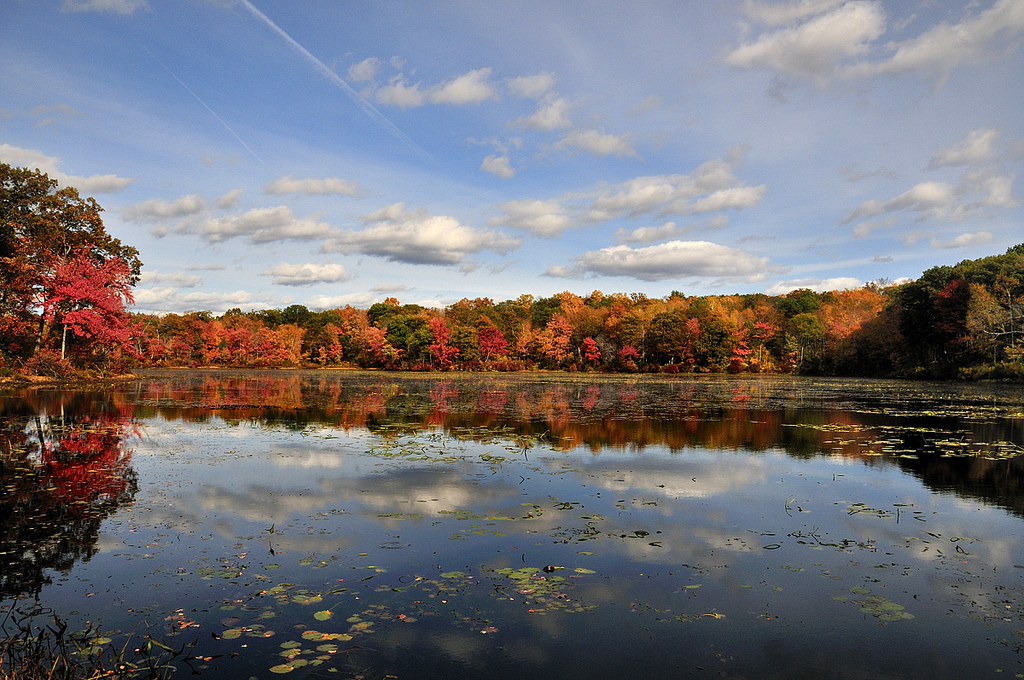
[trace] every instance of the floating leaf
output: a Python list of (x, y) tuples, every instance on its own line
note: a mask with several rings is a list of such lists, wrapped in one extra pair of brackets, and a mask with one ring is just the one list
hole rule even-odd
[(319, 621), (326, 621), (332, 617), (332, 612), (329, 610), (323, 610), (315, 613), (314, 618)]
[(597, 572), (595, 571), (590, 569), (578, 567), (574, 570), (576, 573), (583, 574), (594, 574)]
[(280, 674), (284, 674), (289, 673), (295, 670), (295, 666), (290, 663), (285, 663), (274, 666), (269, 669), (271, 673)]
[(242, 636), (242, 628), (232, 628), (226, 630), (222, 632), (221, 637), (225, 639), (236, 639)]

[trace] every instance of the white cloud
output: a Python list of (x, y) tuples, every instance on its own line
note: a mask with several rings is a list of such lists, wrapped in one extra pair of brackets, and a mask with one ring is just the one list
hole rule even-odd
[(994, 238), (992, 233), (984, 231), (973, 233), (964, 233), (948, 241), (942, 241), (937, 238), (933, 238), (930, 243), (930, 247), (934, 249), (946, 249), (965, 248), (973, 246), (986, 245), (993, 242)]
[(375, 94), (377, 102), (384, 105), (397, 106), (403, 109), (413, 108), (421, 106), (425, 103), (425, 94), (419, 88), (419, 83), (409, 86), (403, 75), (392, 78), (388, 85), (378, 89)]
[(481, 103), (497, 96), (494, 86), (488, 81), (492, 68), (482, 68), (473, 70), (437, 85), (423, 89), (419, 82), (410, 86), (404, 74), (399, 74), (391, 78), (388, 85), (378, 88), (374, 94), (377, 102), (384, 105), (397, 106), (403, 109), (420, 107), (426, 103), (443, 104), (458, 106)]
[(842, 5), (846, 0), (800, 0), (796, 2), (782, 3), (767, 3), (754, 0), (745, 0), (742, 7), (745, 14), (750, 17), (766, 24), (775, 26), (792, 24), (801, 19), (834, 10)]
[(709, 195), (692, 203), (689, 207), (687, 213), (696, 214), (728, 209), (741, 209), (754, 207), (760, 203), (767, 190), (767, 185), (760, 185), (755, 187), (734, 187), (713, 192)]
[(264, 188), (264, 193), (274, 195), (293, 194), (316, 195), (342, 195), (355, 196), (360, 191), (357, 183), (337, 178), (327, 178), (319, 179), (315, 178), (295, 179), (290, 175), (276, 179)]
[[(588, 209), (588, 219), (595, 222), (605, 221), (626, 215), (634, 217), (647, 213), (656, 212), (663, 215), (680, 214), (690, 214), (712, 210), (714, 206), (738, 208), (755, 204), (766, 191), (763, 187), (744, 187), (733, 171), (741, 162), (746, 151), (746, 147), (735, 147), (722, 159), (715, 159), (704, 163), (691, 173), (684, 175), (663, 175), (638, 177), (623, 183), (603, 189), (593, 201)], [(693, 199), (704, 196), (703, 202), (692, 203)], [(730, 189), (740, 190), (732, 193), (719, 193)]]
[(458, 106), (481, 103), (487, 100), (495, 98), (496, 94), (494, 88), (488, 81), (492, 68), (482, 68), (470, 71), (433, 88), (430, 93), (430, 98), (433, 103), (448, 104)]
[(350, 305), (358, 309), (366, 309), (376, 302), (381, 300), (380, 295), (374, 292), (363, 292), (334, 296), (316, 295), (308, 299), (305, 304), (309, 308), (313, 310), (324, 310), (341, 308)]
[(922, 218), (942, 216), (949, 213), (956, 200), (956, 191), (954, 186), (948, 183), (931, 181), (917, 184), (909, 190), (887, 201), (870, 200), (863, 203), (848, 214), (843, 223), (848, 223), (864, 217), (870, 217), (909, 209), (920, 214)]
[(220, 197), (216, 199), (216, 206), (221, 209), (231, 209), (237, 206), (240, 197), (243, 192), (243, 189), (236, 189), (226, 193)]
[(670, 221), (656, 227), (645, 227), (639, 228), (629, 231), (622, 229), (618, 230), (615, 235), (617, 243), (629, 243), (646, 244), (673, 239), (686, 233), (689, 229), (676, 224), (675, 222)]
[[(797, 26), (784, 28), (762, 34), (753, 42), (745, 43), (726, 56), (725, 62), (743, 68), (768, 68), (795, 76), (816, 78), (821, 82), (834, 74), (841, 60), (864, 55), (868, 52), (870, 43), (878, 39), (885, 31), (885, 18), (880, 3), (856, 1), (846, 3), (825, 14), (817, 16)], [(809, 3), (816, 6), (821, 3)]]
[(809, 289), (820, 293), (832, 291), (851, 290), (862, 288), (865, 282), (851, 277), (836, 277), (827, 279), (813, 278), (808, 278), (776, 282), (766, 287), (764, 292), (768, 295), (777, 296), (801, 289)]
[(938, 150), (929, 163), (929, 168), (933, 169), (946, 166), (954, 166), (972, 164), (990, 161), (996, 156), (994, 146), (1000, 135), (999, 131), (991, 128), (981, 128), (969, 132), (966, 137), (950, 147)]
[(480, 169), (503, 179), (508, 179), (514, 176), (516, 173), (515, 169), (510, 166), (510, 159), (507, 154), (497, 155), (492, 155), (486, 156), (480, 167)]
[(591, 274), (607, 276), (625, 276), (647, 281), (696, 277), (710, 277), (722, 279), (751, 281), (762, 280), (768, 271), (768, 258), (758, 257), (744, 251), (704, 241), (676, 241), (635, 249), (623, 244), (585, 253), (577, 259), (574, 267), (569, 270), (559, 267), (547, 270), (549, 275), (563, 276), (570, 272), (580, 275)]
[(157, 270), (151, 271), (143, 271), (138, 285), (147, 286), (153, 286), (159, 284), (165, 284), (179, 288), (194, 288), (205, 284), (205, 282), (202, 276), (190, 275), (180, 271), (165, 274)]
[(271, 306), (265, 302), (259, 303), (259, 298), (247, 291), (238, 291), (226, 294), (202, 292), (182, 293), (175, 287), (161, 287), (135, 290), (135, 311), (160, 314), (167, 313), (183, 313), (204, 310), (221, 314), (231, 308), (245, 306), (262, 308)]
[(237, 237), (244, 236), (254, 243), (265, 243), (287, 240), (313, 240), (327, 236), (330, 231), (330, 225), (310, 218), (297, 218), (287, 206), (278, 207), (254, 209), (242, 214), (208, 219), (197, 229), (201, 236), (211, 242), (219, 242)]
[(965, 63), (982, 63), (998, 55), (1004, 46), (1015, 48), (1017, 39), (1024, 30), (1024, 4), (1017, 0), (998, 0), (989, 8), (956, 24), (940, 23), (914, 39), (893, 44), (888, 48), (895, 53), (889, 59), (875, 63), (867, 62), (851, 66), (845, 71), (845, 75), (903, 74), (916, 72), (934, 76), (941, 82), (958, 66)]
[(560, 97), (549, 97), (539, 104), (537, 110), (529, 116), (522, 117), (515, 120), (511, 125), (522, 128), (549, 132), (555, 130), (572, 128), (573, 122), (569, 114), (571, 106), (568, 101)]
[[(863, 77), (883, 74), (898, 75), (914, 73), (935, 79), (941, 85), (954, 69), (963, 64), (981, 64), (1017, 48), (1024, 29), (1024, 5), (1018, 0), (997, 0), (986, 10), (968, 16), (957, 23), (939, 23), (910, 39), (890, 43), (883, 48), (892, 55), (887, 58), (872, 59), (869, 54), (886, 30), (886, 19), (881, 3), (876, 0), (807, 0), (777, 4), (748, 0), (743, 6), (747, 15), (771, 26), (784, 26), (761, 34), (751, 42), (745, 42), (725, 57), (727, 63), (744, 68), (767, 68), (792, 76), (814, 78), (820, 85), (836, 75), (844, 77)], [(906, 25), (895, 25), (893, 29), (902, 30)]]
[(322, 283), (334, 283), (348, 280), (353, 277), (346, 272), (343, 266), (338, 264), (332, 264), (320, 265), (311, 263), (293, 264), (283, 262), (278, 265), (260, 273), (264, 276), (273, 276), (272, 282), (277, 285), (296, 286), (307, 286)]
[(371, 81), (376, 76), (381, 64), (380, 60), (374, 57), (370, 57), (350, 66), (347, 73), (350, 80), (357, 82)]
[(113, 174), (101, 175), (94, 175), (86, 177), (70, 175), (66, 174), (59, 169), (61, 162), (60, 158), (48, 156), (36, 150), (25, 149), (6, 144), (0, 144), (0, 160), (12, 166), (25, 167), (43, 172), (52, 179), (57, 180), (61, 187), (74, 187), (82, 194), (103, 193), (115, 193), (125, 188), (135, 180), (119, 177)]
[(639, 157), (633, 146), (632, 136), (628, 134), (618, 135), (610, 134), (594, 129), (574, 130), (566, 135), (554, 145), (555, 149), (570, 151), (585, 151), (601, 157), (612, 155), (619, 156)]
[(507, 85), (509, 92), (515, 96), (523, 98), (537, 99), (544, 95), (552, 89), (555, 83), (555, 76), (547, 72), (542, 72), (538, 74), (530, 76), (519, 76), (508, 80)]
[(1003, 175), (993, 170), (968, 171), (957, 184), (933, 181), (919, 183), (907, 191), (887, 201), (870, 200), (862, 203), (843, 219), (844, 224), (866, 218), (906, 211), (916, 213), (919, 220), (936, 219), (959, 221), (971, 215), (990, 208), (1016, 208), (1021, 204), (1012, 191), (1012, 177)]
[(147, 0), (63, 0), (63, 8), (65, 11), (80, 12), (110, 12), (125, 15), (131, 14), (138, 9), (148, 9), (149, 7)]
[[(918, 183), (910, 189), (888, 200), (868, 200), (851, 210), (843, 220), (844, 224), (864, 219), (869, 220), (855, 226), (854, 233), (858, 238), (867, 235), (878, 228), (893, 226), (893, 215), (905, 211), (915, 213), (918, 220), (935, 219), (958, 221), (977, 214), (987, 216), (993, 208), (1009, 209), (1018, 207), (1022, 204), (1013, 192), (1013, 177), (996, 161), (1013, 156), (1013, 144), (1008, 152), (1002, 152), (995, 146), (1001, 133), (993, 128), (980, 128), (971, 131), (960, 141), (935, 153), (929, 163), (929, 169), (936, 169), (949, 166), (967, 166), (957, 183), (930, 181)], [(870, 220), (881, 215), (890, 215), (888, 221)]]
[(362, 230), (334, 231), (321, 248), (324, 252), (360, 253), (382, 257), (388, 260), (416, 264), (435, 264), (444, 265), (463, 264), (468, 255), (488, 251), (504, 254), (520, 245), (520, 241), (496, 231), (481, 231), (461, 224), (452, 217), (431, 215), (423, 210), (407, 212), (403, 203), (395, 203), (362, 218), (368, 227)]
[(536, 236), (547, 238), (554, 238), (559, 236), (567, 229), (572, 227), (574, 222), (558, 199), (552, 199), (545, 201), (529, 199), (504, 202), (497, 207), (505, 214), (499, 218), (493, 218), (487, 223), (491, 226), (504, 226), (528, 232)]
[(195, 215), (203, 212), (208, 208), (205, 200), (200, 194), (192, 194), (178, 198), (173, 201), (166, 201), (154, 199), (126, 207), (122, 211), (122, 216), (128, 221), (157, 221), (169, 219), (175, 219)]

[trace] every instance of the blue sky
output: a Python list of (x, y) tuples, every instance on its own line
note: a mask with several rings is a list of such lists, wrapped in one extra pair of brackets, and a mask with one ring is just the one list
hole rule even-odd
[(0, 26), (0, 162), (38, 168), (98, 199), (108, 231), (139, 249), (145, 272), (135, 294), (139, 311), (244, 310), (302, 304), (314, 309), (369, 305), (386, 297), (435, 306), (475, 297), (547, 296), (563, 290), (698, 295), (857, 287), (871, 280), (913, 278), (931, 266), (999, 253), (1024, 240), (1024, 195), (1017, 181), (1024, 155), (1024, 1), (1011, 0), (895, 2), (868, 0), (657, 2), (400, 2), (316, 0), (4, 0)]

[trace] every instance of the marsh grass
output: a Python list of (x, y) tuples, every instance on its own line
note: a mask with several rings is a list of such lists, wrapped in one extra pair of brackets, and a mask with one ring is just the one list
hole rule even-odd
[(197, 644), (197, 640), (175, 649), (152, 637), (149, 632), (141, 633), (134, 631), (126, 637), (119, 648), (112, 639), (91, 626), (81, 631), (71, 631), (67, 623), (52, 610), (35, 604), (12, 605), (0, 623), (0, 680), (83, 680), (118, 679), (161, 680), (171, 677), (177, 670), (175, 662), (189, 663), (188, 655)]

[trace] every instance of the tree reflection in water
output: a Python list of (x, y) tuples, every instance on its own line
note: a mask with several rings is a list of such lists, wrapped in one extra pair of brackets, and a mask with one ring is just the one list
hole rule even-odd
[(0, 598), (35, 595), (49, 582), (48, 569), (67, 573), (78, 560), (88, 561), (95, 553), (101, 521), (133, 498), (138, 489), (136, 473), (131, 466), (131, 451), (125, 443), (134, 433), (131, 408), (98, 395), (43, 393), (31, 393), (19, 402), (5, 401), (0, 416), (0, 514), (4, 519), (0, 526)]

